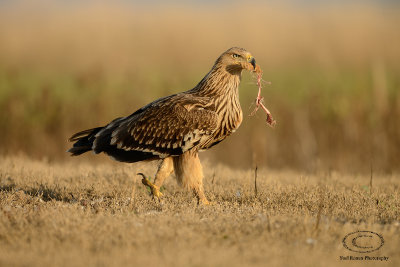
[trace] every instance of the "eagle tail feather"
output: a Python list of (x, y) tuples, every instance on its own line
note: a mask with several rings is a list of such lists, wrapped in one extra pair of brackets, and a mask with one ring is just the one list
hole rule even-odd
[(74, 142), (73, 147), (66, 151), (71, 153), (71, 156), (77, 156), (92, 150), (93, 143), (95, 139), (95, 135), (104, 127), (96, 127), (98, 128), (94, 128), (86, 130), (76, 133), (72, 136), (69, 139), (70, 142)]

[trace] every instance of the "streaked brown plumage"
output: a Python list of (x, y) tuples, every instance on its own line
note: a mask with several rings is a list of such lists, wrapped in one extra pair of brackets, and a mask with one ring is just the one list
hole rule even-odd
[(239, 101), (238, 89), (243, 69), (254, 70), (256, 66), (254, 58), (244, 49), (235, 47), (226, 51), (217, 59), (210, 72), (191, 90), (161, 98), (141, 108), (129, 116), (115, 119), (106, 126), (90, 129), (74, 134), (69, 140), (75, 142), (72, 148), (67, 151), (74, 155), (78, 155), (91, 150), (97, 153), (104, 152), (118, 161), (127, 162), (162, 159), (153, 184), (144, 178), (143, 182), (151, 187), (153, 195), (159, 198), (161, 194), (159, 188), (165, 179), (175, 170), (177, 180), (185, 187), (194, 191), (200, 202), (208, 203), (203, 191), (202, 181), (203, 177), (202, 169), (198, 156), (198, 151), (208, 149), (220, 142), (232, 133), (240, 126), (242, 119), (242, 112)]

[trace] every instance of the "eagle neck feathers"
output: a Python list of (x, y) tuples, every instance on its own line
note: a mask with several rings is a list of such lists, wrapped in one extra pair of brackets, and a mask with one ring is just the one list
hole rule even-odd
[(223, 97), (229, 96), (233, 96), (238, 100), (238, 90), (241, 79), (241, 70), (231, 71), (233, 70), (228, 71), (225, 67), (220, 64), (216, 63), (211, 70), (190, 92), (200, 96), (206, 96), (215, 98), (220, 96)]

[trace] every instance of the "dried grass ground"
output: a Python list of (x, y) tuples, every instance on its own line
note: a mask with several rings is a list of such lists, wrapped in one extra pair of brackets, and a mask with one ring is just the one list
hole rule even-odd
[[(205, 187), (209, 198), (215, 203), (211, 206), (199, 207), (191, 195), (179, 189), (173, 178), (166, 182), (164, 201), (162, 205), (151, 200), (136, 173), (140, 171), (149, 175), (155, 172), (155, 164), (125, 164), (117, 163), (95, 164), (74, 158), (63, 163), (36, 161), (21, 157), (0, 157), (0, 265), (5, 266), (94, 266), (128, 265), (133, 266), (267, 266), (342, 266), (350, 263), (338, 260), (340, 256), (360, 256), (343, 248), (341, 241), (346, 234), (356, 230), (369, 230), (380, 233), (385, 238), (385, 244), (380, 250), (368, 255), (390, 257), (387, 262), (371, 262), (377, 265), (399, 266), (400, 230), (400, 211), (399, 175), (374, 175), (371, 194), (369, 175), (343, 175), (335, 172), (311, 175), (297, 172), (258, 170), (258, 198), (254, 196), (254, 170), (240, 171), (205, 163)], [(365, 261), (355, 261), (351, 265), (366, 265)]]

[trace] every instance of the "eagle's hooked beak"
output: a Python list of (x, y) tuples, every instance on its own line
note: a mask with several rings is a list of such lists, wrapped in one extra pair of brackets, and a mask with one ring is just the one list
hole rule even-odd
[(253, 65), (254, 71), (256, 67), (256, 62), (254, 57), (250, 56), (248, 58), (248, 62), (251, 63), (252, 67)]

